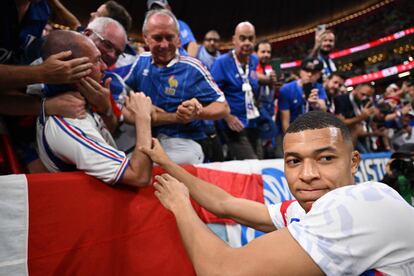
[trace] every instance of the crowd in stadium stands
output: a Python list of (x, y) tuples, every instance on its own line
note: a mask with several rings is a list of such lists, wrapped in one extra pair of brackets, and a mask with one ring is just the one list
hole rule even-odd
[[(279, 158), (283, 156), (282, 138), (287, 128), (299, 115), (314, 109), (334, 113), (350, 127), (355, 148), (362, 152), (393, 151), (405, 143), (414, 141), (413, 121), (414, 79), (407, 78), (384, 89), (377, 89), (369, 83), (362, 83), (350, 90), (343, 85), (347, 77), (379, 70), (406, 61), (411, 50), (406, 53), (398, 53), (390, 49), (385, 58), (368, 68), (364, 59), (355, 62), (351, 72), (340, 71), (329, 55), (332, 51), (358, 45), (412, 26), (410, 17), (414, 10), (414, 5), (410, 4), (403, 8), (393, 4), (361, 19), (335, 26), (335, 30), (320, 30), (307, 42), (302, 38), (290, 42), (288, 47), (272, 49), (272, 44), (267, 41), (256, 41), (255, 27), (250, 22), (235, 22), (234, 48), (220, 55), (220, 30), (210, 30), (199, 45), (195, 39), (190, 27), (184, 22), (175, 18), (167, 1), (147, 1), (148, 11), (142, 30), (148, 52), (143, 48), (135, 49), (129, 45), (127, 38), (132, 19), (126, 10), (115, 1), (108, 1), (92, 13), (88, 26), (81, 26), (78, 19), (57, 0), (48, 1), (54, 18), (80, 33), (53, 34), (59, 31), (45, 29), (50, 15), (47, 1), (21, 1), (7, 0), (1, 12), (3, 20), (0, 44), (0, 111), (12, 139), (20, 161), (29, 172), (49, 171), (82, 170), (108, 183), (118, 182), (139, 186), (148, 179), (149, 160), (135, 147), (149, 143), (151, 136), (158, 138), (172, 159), (180, 163), (196, 163), (255, 158)], [(71, 36), (81, 41), (81, 36), (88, 37), (94, 44), (87, 47), (99, 50), (100, 56), (82, 55), (77, 46), (85, 44), (50, 45)], [(272, 62), (272, 56), (287, 60), (303, 59), (297, 73), (284, 76)], [(151, 110), (137, 107), (138, 101), (152, 103)], [(151, 116), (151, 131), (145, 128)], [(146, 173), (137, 173), (140, 167), (146, 168)], [(45, 43), (50, 51), (45, 53)], [(166, 27), (170, 21), (174, 24)]]
[[(345, 49), (365, 43), (394, 33), (412, 27), (413, 22), (410, 19), (414, 11), (414, 3), (411, 1), (400, 1), (404, 4), (394, 2), (385, 7), (379, 9), (379, 11), (375, 11), (352, 20), (340, 24), (333, 27), (337, 41), (336, 49), (339, 50)], [(287, 45), (284, 43), (276, 43), (273, 45), (274, 49), (274, 56), (280, 58), (285, 62), (291, 61), (303, 58), (309, 50), (313, 47), (314, 41), (313, 35), (308, 35), (290, 40)]]

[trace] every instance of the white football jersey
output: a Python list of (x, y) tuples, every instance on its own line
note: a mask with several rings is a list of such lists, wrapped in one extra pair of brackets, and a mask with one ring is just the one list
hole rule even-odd
[(288, 225), (289, 231), (302, 247), (327, 275), (358, 275), (371, 270), (376, 270), (387, 275), (414, 275), (414, 208), (407, 203), (397, 192), (385, 184), (374, 182), (366, 182), (361, 184), (342, 187), (327, 193), (314, 203), (311, 210), (297, 222)]
[(50, 116), (45, 118), (39, 117), (37, 125), (37, 140), (40, 158), (49, 171), (53, 172), (60, 171), (67, 171), (80, 170), (109, 184), (114, 184), (121, 178), (129, 163), (128, 159), (122, 151), (117, 150), (112, 137), (104, 125), (100, 117), (95, 113), (88, 113), (85, 119), (71, 119), (58, 116)]

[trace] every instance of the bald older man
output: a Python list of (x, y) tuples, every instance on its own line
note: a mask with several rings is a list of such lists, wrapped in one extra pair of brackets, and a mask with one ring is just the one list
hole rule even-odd
[(236, 159), (254, 159), (262, 157), (261, 144), (256, 126), (256, 120), (259, 116), (258, 110), (254, 103), (254, 94), (258, 92), (258, 79), (255, 71), (258, 63), (258, 58), (252, 55), (254, 48), (256, 37), (254, 26), (249, 22), (241, 22), (236, 26), (233, 38), (234, 49), (216, 59), (211, 69), (211, 73), (216, 82), (224, 93), (232, 113), (225, 118), (220, 127), (223, 131), (225, 135), (225, 141), (229, 147), (231, 158)]
[[(37, 140), (39, 148), (39, 154), (42, 161), (50, 172), (80, 170), (99, 179), (108, 184), (120, 183), (133, 186), (145, 186), (150, 181), (152, 164), (149, 158), (137, 150), (133, 151), (131, 158), (127, 158), (124, 152), (117, 150), (112, 137), (99, 115), (88, 107), (86, 117), (73, 119), (60, 116), (46, 116), (42, 113), (39, 119), (37, 133)], [(86, 37), (78, 33), (70, 31), (55, 31), (48, 36), (43, 49), (43, 59), (57, 52), (71, 50), (74, 57), (88, 57), (93, 64), (92, 71), (87, 79), (98, 83), (102, 78), (106, 65), (102, 59), (101, 54), (93, 42)], [(126, 107), (134, 118), (136, 130), (136, 145), (151, 146), (151, 100), (140, 93), (132, 93), (126, 102)], [(58, 94), (76, 88), (66, 84), (64, 85), (46, 85), (46, 92), (52, 92)]]

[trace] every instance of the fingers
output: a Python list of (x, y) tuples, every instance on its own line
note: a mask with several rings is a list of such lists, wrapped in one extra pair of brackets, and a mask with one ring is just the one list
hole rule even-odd
[(91, 78), (91, 77), (88, 76), (83, 79), (87, 82), (85, 83), (87, 83), (95, 90), (100, 90), (102, 87), (98, 82)]
[(74, 74), (70, 77), (70, 81), (75, 81), (83, 78), (91, 74), (91, 69), (87, 69), (87, 70)]
[(84, 64), (84, 63), (89, 64), (89, 68), (92, 67), (92, 63), (89, 63), (89, 58), (87, 57), (82, 57), (80, 58), (75, 58), (68, 61), (67, 61), (71, 67), (72, 68), (73, 68), (79, 65)]
[(72, 51), (68, 50), (70, 51), (63, 51), (53, 55), (50, 57), (58, 60), (62, 60), (67, 58), (71, 56), (72, 55)]
[(105, 88), (110, 89), (110, 84), (112, 80), (112, 78), (110, 77), (106, 79), (104, 84)]
[[(88, 71), (90, 72), (91, 71), (90, 68), (92, 67), (92, 63), (84, 63), (86, 64), (82, 64), (72, 67), (71, 73), (74, 74), (82, 72), (87, 70)], [(68, 62), (70, 62), (69, 60)]]

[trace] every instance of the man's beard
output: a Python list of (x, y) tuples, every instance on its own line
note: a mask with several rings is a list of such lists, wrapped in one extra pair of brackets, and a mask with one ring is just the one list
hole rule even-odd
[(320, 49), (320, 53), (325, 56), (329, 55), (331, 51), (332, 50), (327, 51), (322, 49)]

